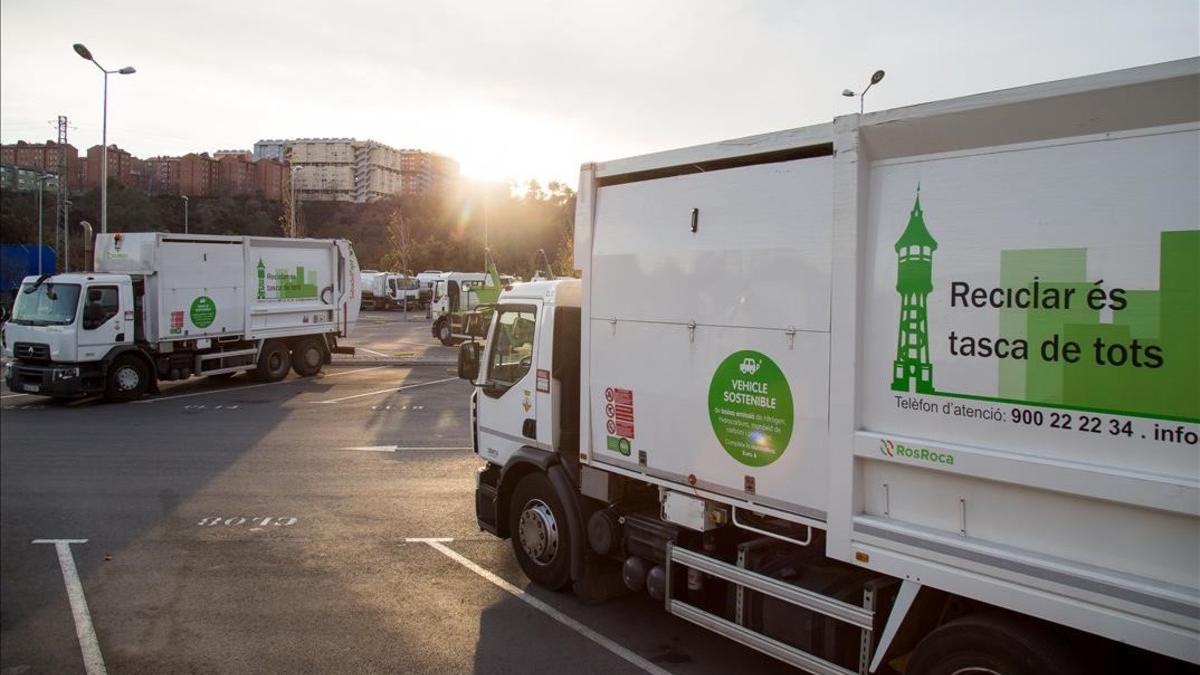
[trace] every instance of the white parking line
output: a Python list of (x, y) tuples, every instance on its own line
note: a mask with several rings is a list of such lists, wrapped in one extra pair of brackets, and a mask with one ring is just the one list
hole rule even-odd
[(453, 539), (443, 538), (406, 538), (406, 542), (424, 543), (505, 591), (633, 665), (652, 675), (670, 675), (669, 671), (662, 668), (590, 628), (482, 567), (445, 545)]
[(455, 377), (441, 379), (397, 387), (392, 387), (387, 389), (320, 401), (315, 402), (327, 404), (381, 394), (401, 391), (414, 388), (443, 383), (459, 379)]
[(34, 539), (31, 544), (53, 544), (56, 550), (64, 580), (82, 654), (86, 673), (90, 675), (106, 675), (106, 670), (75, 563), (69, 545), (86, 543), (88, 539)]
[(30, 396), (31, 394), (20, 393), (22, 394), (16, 394), (0, 395), (0, 399), (5, 399), (17, 397)]
[[(144, 399), (132, 402), (142, 404), (175, 399), (232, 392), (268, 386), (310, 381), (309, 378), (298, 378), (291, 380), (287, 380), (234, 387), (209, 390), (197, 392)], [(393, 366), (380, 365), (321, 375), (321, 379), (383, 368), (388, 368)]]
[(391, 355), (370, 349), (363, 347), (356, 347), (356, 351), (361, 351), (378, 356), (383, 357), (390, 357)]
[(350, 446), (340, 448), (343, 450), (352, 450), (374, 452), (390, 452), (420, 450), (451, 451), (474, 450), (469, 446), (447, 447), (406, 446), (408, 447), (393, 445), (378, 445), (376, 446)]

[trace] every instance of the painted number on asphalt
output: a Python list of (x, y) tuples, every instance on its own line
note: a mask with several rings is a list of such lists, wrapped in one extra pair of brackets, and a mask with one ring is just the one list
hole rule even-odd
[(261, 527), (270, 526), (285, 527), (295, 525), (299, 519), (295, 517), (245, 517), (237, 516), (231, 517), (212, 516), (201, 518), (196, 524), (200, 526), (207, 527), (224, 526), (229, 527), (250, 526)]
[(198, 404), (189, 404), (184, 406), (184, 410), (235, 410), (239, 408), (239, 405), (226, 405), (218, 404), (214, 405)]

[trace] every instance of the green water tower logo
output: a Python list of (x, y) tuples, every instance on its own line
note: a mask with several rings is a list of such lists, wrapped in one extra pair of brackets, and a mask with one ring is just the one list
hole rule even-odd
[(907, 226), (894, 246), (898, 259), (896, 290), (900, 296), (900, 308), (896, 355), (893, 365), (891, 389), (895, 391), (923, 393), (934, 393), (933, 369), (929, 354), (927, 298), (933, 290), (932, 275), (932, 257), (938, 246), (926, 227), (920, 200), (920, 188), (918, 184), (916, 197)]

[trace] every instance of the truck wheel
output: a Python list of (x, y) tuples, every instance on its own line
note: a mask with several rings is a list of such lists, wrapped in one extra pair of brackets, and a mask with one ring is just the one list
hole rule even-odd
[(534, 472), (522, 478), (516, 487), (510, 502), (509, 530), (515, 555), (523, 571), (532, 582), (551, 590), (559, 591), (570, 584), (570, 534), (565, 510), (548, 478), (543, 474)]
[(104, 395), (105, 399), (112, 401), (126, 401), (139, 399), (145, 394), (149, 386), (149, 375), (145, 365), (138, 357), (126, 355), (116, 358), (108, 370)]
[(449, 321), (442, 320), (437, 327), (437, 336), (440, 342), (445, 346), (453, 346), (454, 342)]
[(308, 337), (299, 341), (292, 349), (292, 367), (296, 374), (302, 377), (308, 377), (318, 374), (324, 364), (325, 356), (321, 341), (313, 337)]
[(1035, 675), (1046, 673), (1073, 675), (1089, 672), (1089, 668), (1062, 646), (1069, 643), (1059, 632), (1035, 622), (1001, 613), (981, 613), (959, 618), (936, 629), (919, 643), (905, 670), (906, 675)]
[(266, 382), (276, 382), (285, 378), (291, 366), (289, 349), (284, 343), (272, 340), (267, 342), (262, 349), (255, 372), (257, 378)]

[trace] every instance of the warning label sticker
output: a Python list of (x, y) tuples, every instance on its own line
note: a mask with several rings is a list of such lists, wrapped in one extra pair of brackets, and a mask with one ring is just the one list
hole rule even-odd
[(635, 420), (633, 400), (633, 391), (625, 389), (610, 387), (605, 389), (605, 397), (606, 431), (611, 435), (632, 440), (635, 436)]

